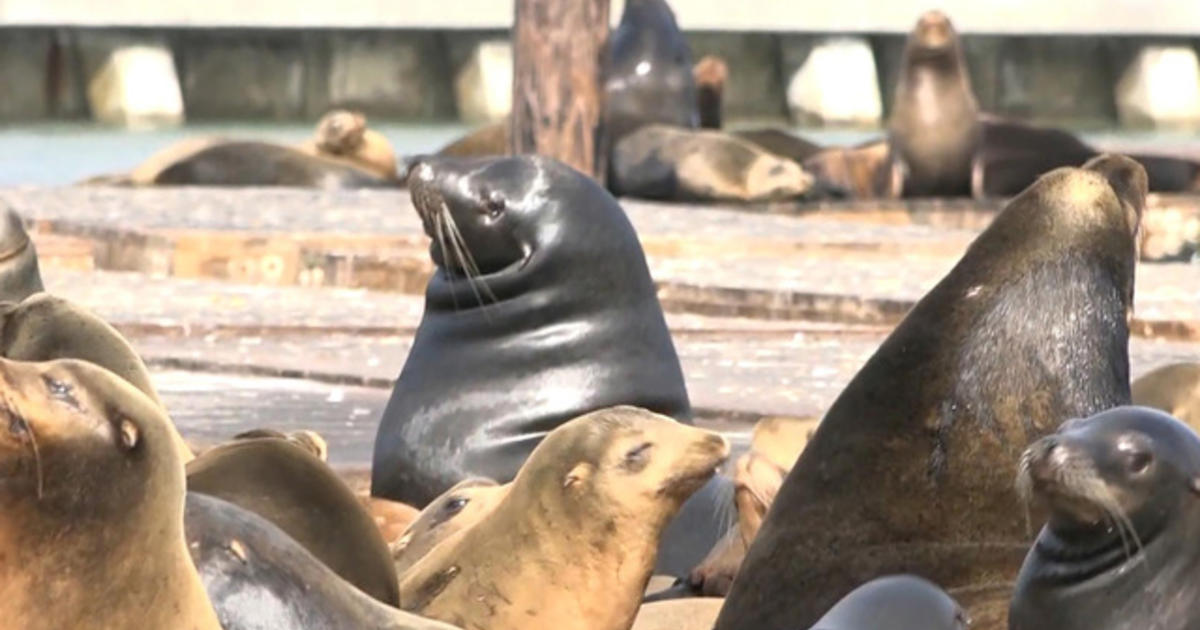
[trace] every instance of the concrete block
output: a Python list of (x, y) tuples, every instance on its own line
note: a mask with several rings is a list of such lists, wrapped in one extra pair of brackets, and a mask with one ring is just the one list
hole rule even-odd
[(447, 118), (454, 112), (454, 100), (451, 87), (451, 74), (441, 37), (435, 32), (379, 32), (370, 33), (338, 34), (331, 43), (328, 83), (328, 102), (324, 109), (339, 107), (357, 109), (377, 118)]
[(294, 119), (304, 116), (305, 56), (299, 35), (291, 33), (262, 35), (236, 34), (222, 32), (194, 31), (178, 38), (176, 48), (184, 100), (189, 118)]
[(1125, 69), (1115, 87), (1116, 106), (1121, 123), (1128, 126), (1191, 127), (1200, 126), (1200, 62), (1195, 49), (1189, 46), (1155, 46), (1143, 47)]
[(1111, 88), (1114, 78), (1111, 49), (1101, 37), (1047, 37), (1016, 37), (1003, 39), (998, 47), (997, 56), (995, 101), (986, 109), (1002, 115), (1024, 118), (1043, 124), (1066, 124), (1086, 126), (1111, 124), (1117, 117)]
[(704, 33), (689, 32), (684, 33), (692, 49), (693, 62), (708, 54), (722, 57), (729, 68), (729, 77), (723, 93), (723, 115), (726, 123), (736, 119), (756, 119), (785, 120), (787, 113), (784, 86), (779, 63), (779, 39), (773, 35), (764, 33)]
[(180, 125), (184, 119), (184, 104), (172, 53), (166, 45), (158, 40), (98, 34), (92, 37), (81, 38), (79, 43), (87, 78), (87, 97), (94, 118), (101, 122), (137, 128)]
[(787, 90), (787, 102), (793, 121), (804, 124), (870, 127), (879, 126), (882, 115), (882, 106), (877, 73), (872, 50), (867, 41), (859, 38), (831, 38), (814, 46), (805, 61), (790, 79)]
[(466, 64), (458, 71), (454, 85), (459, 115), (462, 120), (473, 123), (491, 122), (508, 116), (511, 109), (513, 76), (513, 53), (510, 40), (494, 40), (480, 43)]

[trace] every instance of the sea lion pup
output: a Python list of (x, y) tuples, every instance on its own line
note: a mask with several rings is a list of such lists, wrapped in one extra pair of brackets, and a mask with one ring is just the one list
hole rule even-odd
[(944, 591), (933, 583), (913, 575), (895, 575), (875, 579), (857, 588), (839, 601), (810, 630), (967, 630), (970, 621), (965, 611)]
[(923, 14), (910, 34), (904, 51), (887, 127), (889, 150), (889, 195), (894, 197), (947, 196), (968, 196), (971, 192), (972, 161), (980, 144), (981, 130), (978, 121), (979, 109), (970, 85), (961, 42), (947, 15), (935, 10)]
[(1010, 630), (1088, 630), (1127, 629), (1182, 630), (1200, 627), (1200, 586), (1196, 581), (1200, 566), (1200, 438), (1185, 424), (1160, 411), (1143, 407), (1125, 406), (1064, 423), (1056, 434), (1041, 439), (1025, 450), (1020, 462), (1017, 486), (1049, 511), (1049, 517), (1020, 570), (1009, 617)]
[(1103, 156), (1082, 167), (1054, 170), (1011, 201), (973, 243), (952, 270), (915, 305), (837, 398), (783, 484), (733, 584), (717, 624), (718, 630), (778, 630), (809, 626), (840, 597), (871, 578), (902, 572), (916, 573), (945, 587), (983, 628), (1006, 616), (1011, 583), (1031, 540), (1011, 475), (1026, 444), (1054, 430), (1063, 418), (1086, 415), (1129, 402), (1128, 316), (1132, 304), (1138, 220), (1145, 204), (1146, 176), (1139, 164), (1121, 156)]
[(697, 104), (699, 127), (705, 129), (721, 129), (723, 125), (723, 97), (724, 87), (728, 77), (728, 66), (721, 57), (714, 55), (705, 55), (693, 66), (693, 78), (696, 86)]
[(389, 547), (393, 557), (396, 574), (402, 577), (418, 561), (444, 540), (459, 531), (473, 526), (487, 516), (507, 491), (510, 484), (500, 485), (493, 480), (484, 478), (469, 478), (457, 484), (425, 507), (399, 539)]
[(642, 126), (614, 143), (608, 176), (610, 190), (616, 195), (679, 201), (725, 201), (748, 202), (790, 199), (802, 196), (812, 188), (813, 178), (796, 162), (771, 153), (750, 142), (720, 131), (685, 129), (667, 125), (651, 124)]
[(0, 210), (4, 215), (0, 220), (0, 302), (18, 302), (33, 294), (44, 290), (39, 268), (36, 249), (25, 229), (23, 219), (17, 212), (0, 201)]
[(279, 527), (331, 569), (368, 595), (394, 607), (398, 602), (398, 583), (387, 546), (378, 527), (352, 491), (329, 466), (303, 447), (276, 437), (239, 438), (206, 451), (187, 465), (188, 490), (222, 499), (258, 514)]
[(162, 408), (123, 379), (94, 364), (70, 359), (35, 363), (0, 360), (0, 410), (5, 428), (0, 434), (0, 616), (5, 627), (32, 630), (142, 628), (222, 630), (186, 547), (183, 529), (184, 477), (172, 425)]
[[(448, 538), (412, 567), (401, 582), (401, 608), (468, 628), (507, 630), (541, 627), (569, 630), (624, 630), (630, 627), (653, 569), (660, 535), (688, 496), (705, 484), (728, 455), (730, 445), (723, 437), (638, 408), (621, 406), (590, 412), (555, 429), (534, 450), (509, 489), (485, 520)], [(603, 592), (603, 597), (580, 596)]]
[(1200, 428), (1200, 363), (1189, 362), (1172, 364), (1160, 367), (1134, 380), (1131, 387), (1133, 404), (1155, 408), (1164, 411), (1190, 426), (1195, 430)]
[(612, 147), (627, 134), (643, 125), (656, 123), (694, 129), (699, 123), (691, 49), (676, 22), (674, 14), (665, 0), (627, 0), (619, 23), (610, 36), (604, 68), (604, 121)]
[(392, 608), (368, 596), (340, 577), (272, 523), (254, 513), (222, 500), (190, 491), (186, 499), (187, 544), (223, 630), (455, 630), (453, 626)]
[(341, 109), (328, 112), (319, 121), (313, 139), (300, 146), (301, 151), (311, 155), (319, 155), (344, 160), (386, 179), (397, 179), (397, 161), (394, 150), (385, 136), (367, 127), (365, 114)]
[[(148, 371), (137, 353), (118, 331), (92, 312), (68, 300), (45, 293), (36, 293), (17, 303), (7, 302), (0, 303), (0, 356), (19, 361), (46, 361), (56, 359), (80, 359), (96, 364), (116, 374), (132, 384), (158, 405), (163, 406), (151, 382)], [(192, 452), (178, 432), (172, 428), (181, 458), (186, 462), (193, 458)]]

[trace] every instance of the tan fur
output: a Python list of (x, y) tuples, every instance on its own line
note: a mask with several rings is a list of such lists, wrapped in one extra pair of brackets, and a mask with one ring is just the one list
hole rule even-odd
[(387, 138), (366, 126), (366, 118), (362, 113), (345, 110), (334, 110), (324, 115), (318, 123), (313, 139), (296, 147), (303, 153), (345, 161), (373, 173), (389, 179), (397, 178), (397, 162), (394, 150)]
[[(390, 546), (398, 576), (403, 577), (411, 567), (443, 541), (458, 532), (473, 526), (487, 517), (507, 492), (511, 484), (499, 485), (491, 479), (471, 478), (457, 484), (434, 500), (413, 520), (408, 528)], [(446, 505), (451, 501), (466, 502), (461, 509), (450, 515), (445, 514)]]
[(1134, 404), (1159, 409), (1168, 413), (1189, 425), (1195, 430), (1200, 431), (1200, 362), (1170, 364), (1156, 369), (1135, 380), (1132, 384), (1132, 400)]
[(513, 630), (551, 627), (557, 630), (626, 630), (632, 623), (653, 568), (661, 532), (689, 495), (709, 479), (729, 452), (728, 442), (718, 435), (678, 423), (666, 417), (633, 407), (616, 407), (585, 414), (550, 432), (522, 467), (509, 490), (488, 518), (444, 541), (411, 569), (401, 584), (401, 607), (472, 630)]
[(180, 630), (221, 630), (187, 549), (183, 529), (185, 483), (182, 463), (174, 446), (175, 432), (163, 409), (123, 379), (93, 364), (72, 360), (30, 363), (0, 359), (0, 410), (6, 429), (0, 432), (0, 590), (0, 617), (4, 626), (26, 630), (149, 628)]

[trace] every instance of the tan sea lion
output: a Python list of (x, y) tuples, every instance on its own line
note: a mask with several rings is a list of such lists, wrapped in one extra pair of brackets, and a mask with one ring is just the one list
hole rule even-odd
[(420, 511), (413, 507), (400, 502), (371, 497), (368, 492), (358, 492), (356, 495), (360, 503), (368, 512), (374, 521), (390, 550), (399, 540), (419, 515)]
[(1131, 386), (1133, 404), (1159, 409), (1168, 413), (1200, 432), (1200, 363), (1189, 362), (1166, 365), (1153, 370), (1134, 380)]
[(621, 406), (591, 412), (568, 422), (549, 433), (535, 449), (488, 518), (442, 542), (408, 572), (401, 584), (401, 608), (464, 627), (509, 630), (542, 627), (563, 630), (625, 630), (631, 626), (654, 566), (660, 534), (691, 494), (710, 480), (729, 451), (729, 444), (723, 437), (638, 408)]
[(183, 524), (185, 481), (173, 426), (161, 407), (119, 376), (88, 362), (71, 360), (30, 363), (0, 359), (0, 414), (4, 428), (0, 433), (0, 618), (4, 627), (32, 630), (139, 628), (222, 630), (185, 543)]
[(443, 541), (459, 531), (473, 526), (487, 517), (498, 502), (507, 492), (510, 484), (501, 485), (490, 479), (473, 477), (460, 482), (426, 506), (395, 543), (390, 546), (397, 574), (402, 576), (417, 562)]
[(307, 451), (321, 461), (328, 461), (328, 443), (319, 433), (309, 430), (301, 430), (288, 433), (270, 429), (253, 429), (235, 435), (234, 440), (246, 439), (269, 438), (282, 439)]
[(217, 497), (253, 512), (273, 523), (339, 575), (367, 594), (384, 603), (394, 606), (398, 603), (397, 579), (386, 544), (373, 519), (358, 501), (353, 492), (330, 467), (302, 445), (276, 437), (238, 438), (204, 452), (186, 466), (189, 491)]
[[(132, 384), (158, 405), (163, 406), (152, 384), (146, 367), (132, 346), (110, 325), (88, 310), (65, 299), (45, 293), (37, 293), (19, 302), (0, 303), (0, 356), (19, 361), (44, 361), (69, 358), (89, 361), (111, 371)], [(181, 458), (186, 462), (192, 459), (192, 452), (177, 431), (173, 430)]]
[(886, 141), (878, 140), (851, 147), (831, 147), (823, 149), (802, 162), (802, 166), (818, 180), (853, 198), (867, 199), (885, 196), (886, 190), (886, 180), (889, 175), (889, 147)]
[(1011, 475), (1026, 444), (1055, 430), (1060, 422), (1129, 402), (1129, 318), (1133, 301), (1137, 229), (1146, 201), (1146, 173), (1138, 163), (1121, 156), (1103, 156), (1080, 167), (1054, 170), (1007, 204), (949, 272), (910, 311), (834, 402), (783, 484), (733, 584), (716, 626), (718, 630), (782, 630), (810, 626), (839, 598), (870, 579), (896, 573), (916, 573), (944, 587), (983, 628), (1004, 622), (1014, 578), (1032, 538)]
[(501, 120), (476, 129), (464, 136), (448, 144), (437, 151), (435, 155), (462, 158), (473, 157), (493, 157), (507, 155), (509, 151), (510, 140), (509, 121)]
[(299, 146), (304, 153), (344, 160), (386, 179), (397, 179), (397, 159), (393, 148), (385, 136), (367, 127), (365, 114), (347, 110), (333, 110), (324, 115), (319, 121), (313, 139)]

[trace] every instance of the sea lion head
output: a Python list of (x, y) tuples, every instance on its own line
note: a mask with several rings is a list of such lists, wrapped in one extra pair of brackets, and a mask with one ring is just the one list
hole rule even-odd
[(1179, 509), (1181, 499), (1200, 506), (1200, 438), (1186, 425), (1163, 412), (1145, 407), (1121, 406), (1085, 418), (1066, 421), (1056, 433), (1036, 441), (1021, 456), (1017, 485), (1024, 495), (1044, 505), (1049, 511), (1048, 527), (1058, 541), (1071, 540), (1119, 539), (1129, 546), (1142, 544), (1164, 526), (1164, 522)]
[(908, 50), (916, 57), (929, 57), (955, 55), (960, 51), (959, 37), (952, 23), (946, 14), (937, 10), (932, 10), (925, 13), (919, 18), (908, 39)]
[(321, 150), (336, 155), (344, 155), (352, 153), (362, 144), (366, 128), (366, 118), (362, 113), (339, 109), (328, 112), (319, 121), (315, 133), (314, 142)]
[(402, 575), (435, 546), (455, 533), (471, 526), (485, 517), (504, 494), (508, 486), (502, 486), (492, 479), (477, 477), (472, 477), (459, 482), (426, 506), (395, 543), (390, 546), (398, 575)]
[(49, 537), (88, 522), (120, 523), (122, 528), (147, 520), (159, 528), (161, 520), (139, 518), (145, 512), (167, 508), (177, 511), (182, 526), (184, 471), (174, 444), (174, 432), (162, 408), (129, 383), (99, 366), (79, 360), (61, 360), (33, 363), (0, 359), (0, 462), (0, 499), (6, 506), (2, 515), (24, 514), (22, 528), (36, 535)]
[(43, 290), (36, 250), (25, 228), (22, 217), (11, 208), (0, 202), (0, 211), (4, 216), (0, 218), (0, 300), (9, 301), (18, 301)]

